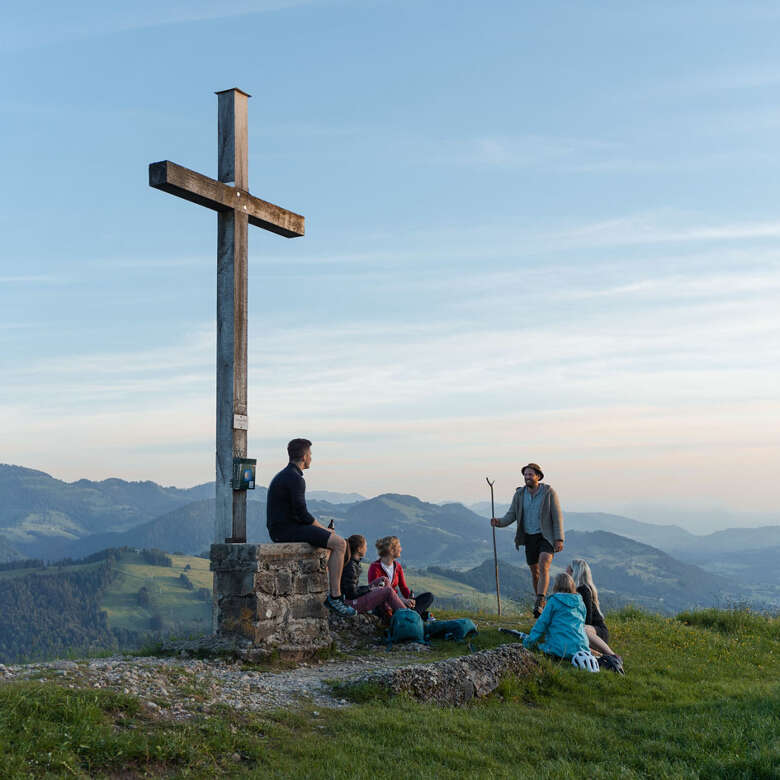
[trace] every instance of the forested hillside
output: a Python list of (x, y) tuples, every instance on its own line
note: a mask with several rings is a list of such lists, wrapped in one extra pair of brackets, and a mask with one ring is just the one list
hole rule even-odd
[(85, 565), (80, 570), (58, 571), (56, 567), (41, 573), (28, 573), (23, 568), (14, 572), (17, 576), (6, 576), (0, 579), (0, 662), (45, 658), (100, 649), (112, 649), (117, 647), (117, 639), (109, 628), (106, 614), (98, 608), (101, 594), (116, 574), (111, 561), (105, 561)]
[[(174, 571), (171, 558), (160, 551), (105, 550), (80, 561), (64, 561), (50, 566), (31, 560), (5, 564), (0, 569), (0, 663), (6, 663), (136, 647), (142, 641), (181, 625), (192, 603), (200, 605), (201, 630), (207, 627), (205, 619), (210, 613), (211, 590), (203, 587), (207, 582), (210, 587), (210, 576), (203, 582), (178, 568)], [(174, 607), (165, 595), (166, 587), (161, 584), (163, 578), (173, 581), (181, 597)], [(150, 566), (157, 576), (137, 577), (137, 571), (149, 573)]]

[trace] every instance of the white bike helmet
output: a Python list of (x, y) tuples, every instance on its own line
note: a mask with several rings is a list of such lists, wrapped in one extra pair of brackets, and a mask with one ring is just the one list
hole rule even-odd
[(572, 664), (577, 668), (591, 672), (599, 672), (600, 669), (598, 661), (590, 652), (579, 650), (572, 658)]

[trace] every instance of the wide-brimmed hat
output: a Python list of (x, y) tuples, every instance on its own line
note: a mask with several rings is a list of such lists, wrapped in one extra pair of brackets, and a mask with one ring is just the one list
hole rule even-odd
[(538, 464), (534, 463), (528, 463), (520, 470), (523, 475), (526, 469), (530, 468), (536, 471), (540, 479), (544, 479), (544, 474), (541, 468)]

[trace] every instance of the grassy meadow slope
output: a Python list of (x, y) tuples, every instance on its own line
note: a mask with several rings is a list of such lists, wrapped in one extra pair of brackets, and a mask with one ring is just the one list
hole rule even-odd
[[(0, 775), (65, 777), (220, 776), (335, 778), (373, 778), (394, 775), (413, 778), (634, 778), (777, 778), (780, 759), (777, 713), (780, 709), (780, 628), (777, 621), (744, 613), (710, 611), (666, 619), (628, 609), (612, 617), (614, 643), (625, 659), (626, 677), (604, 672), (592, 675), (540, 656), (539, 673), (527, 678), (506, 677), (491, 696), (457, 708), (444, 708), (400, 698), (386, 700), (377, 689), (339, 689), (355, 703), (335, 709), (311, 706), (304, 698), (296, 708), (256, 713), (227, 708), (178, 723), (158, 718), (130, 695), (108, 690), (68, 690), (55, 681), (0, 684)], [(480, 650), (506, 641), (494, 622), (475, 615), (482, 631), (475, 642)], [(464, 645), (449, 645), (448, 653), (467, 652)]]
[[(210, 632), (212, 615), (211, 593), (212, 585), (212, 575), (209, 569), (209, 561), (199, 557), (171, 555), (172, 566), (168, 567), (153, 566), (127, 556), (118, 563), (116, 577), (102, 595), (99, 606), (106, 612), (110, 627), (145, 634), (153, 631), (182, 634)], [(139, 599), (139, 591), (145, 587), (149, 600)]]
[[(407, 584), (417, 593), (432, 592), (435, 596), (435, 601), (431, 609), (437, 615), (441, 609), (459, 612), (481, 612), (489, 614), (496, 612), (495, 581), (491, 587), (483, 589), (429, 570), (420, 570), (408, 569), (406, 573)], [(517, 616), (528, 611), (531, 605), (530, 599), (518, 600), (516, 592), (511, 597), (502, 596), (502, 614), (509, 616)]]

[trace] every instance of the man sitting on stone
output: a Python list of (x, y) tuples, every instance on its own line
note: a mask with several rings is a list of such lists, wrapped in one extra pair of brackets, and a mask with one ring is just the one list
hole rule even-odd
[(309, 468), (312, 460), (311, 450), (312, 442), (303, 438), (295, 438), (287, 446), (289, 464), (273, 478), (268, 488), (267, 499), (267, 527), (271, 540), (278, 543), (295, 542), (304, 542), (316, 547), (329, 549), (331, 553), (327, 564), (330, 590), (325, 605), (338, 615), (346, 617), (357, 614), (355, 609), (345, 604), (341, 591), (341, 576), (347, 549), (345, 540), (320, 524), (308, 511), (305, 498), (305, 482), (302, 471)]

